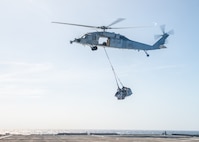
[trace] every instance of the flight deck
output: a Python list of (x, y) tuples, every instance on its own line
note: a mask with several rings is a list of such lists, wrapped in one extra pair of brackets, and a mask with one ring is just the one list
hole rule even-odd
[(179, 136), (171, 136), (151, 135), (52, 135), (49, 134), (45, 135), (34, 134), (30, 135), (12, 135), (4, 136), (0, 137), (0, 142), (138, 142), (136, 141), (143, 142), (179, 142), (183, 141), (190, 142), (197, 142), (199, 141), (199, 137)]

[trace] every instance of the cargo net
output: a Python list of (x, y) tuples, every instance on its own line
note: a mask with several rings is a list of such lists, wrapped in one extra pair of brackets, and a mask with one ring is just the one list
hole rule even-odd
[[(130, 88), (126, 87), (124, 87), (124, 86), (117, 75), (110, 60), (110, 59), (106, 50), (104, 46), (104, 50), (106, 54), (108, 60), (112, 69), (115, 79), (116, 83), (118, 88), (116, 93), (115, 94), (115, 98), (116, 96), (118, 100), (122, 100), (126, 98), (125, 97), (132, 95), (132, 92)], [(121, 84), (121, 88), (120, 86)]]

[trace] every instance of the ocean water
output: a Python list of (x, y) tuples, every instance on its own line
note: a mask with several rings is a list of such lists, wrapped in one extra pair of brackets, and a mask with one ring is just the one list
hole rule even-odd
[(166, 132), (168, 135), (175, 134), (181, 134), (194, 135), (198, 135), (199, 137), (199, 131), (179, 131), (163, 130), (72, 130), (56, 129), (36, 129), (32, 130), (24, 129), (14, 129), (10, 130), (4, 129), (0, 129), (0, 134), (7, 134), (5, 133), (14, 134), (20, 134), (24, 135), (37, 134), (50, 134), (67, 133), (109, 133), (126, 134), (128, 135), (133, 134), (142, 134), (157, 135), (161, 135), (166, 131)]

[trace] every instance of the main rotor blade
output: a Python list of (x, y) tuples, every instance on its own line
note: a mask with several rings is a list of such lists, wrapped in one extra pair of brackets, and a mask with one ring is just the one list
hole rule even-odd
[(59, 22), (53, 22), (51, 23), (62, 24), (76, 26), (86, 27), (91, 28), (97, 28), (99, 27), (86, 25), (76, 24), (69, 23)]
[(154, 26), (134, 26), (132, 27), (111, 27), (108, 29), (127, 29), (140, 28), (150, 28)]
[(109, 25), (106, 27), (109, 27), (124, 20), (126, 19), (123, 18), (119, 18), (113, 22)]

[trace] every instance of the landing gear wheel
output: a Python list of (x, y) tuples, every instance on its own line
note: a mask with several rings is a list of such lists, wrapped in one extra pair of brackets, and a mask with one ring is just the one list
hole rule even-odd
[(149, 57), (149, 55), (145, 49), (144, 51), (147, 57)]
[(91, 46), (91, 50), (94, 51), (98, 49), (97, 46), (93, 46), (92, 48)]

